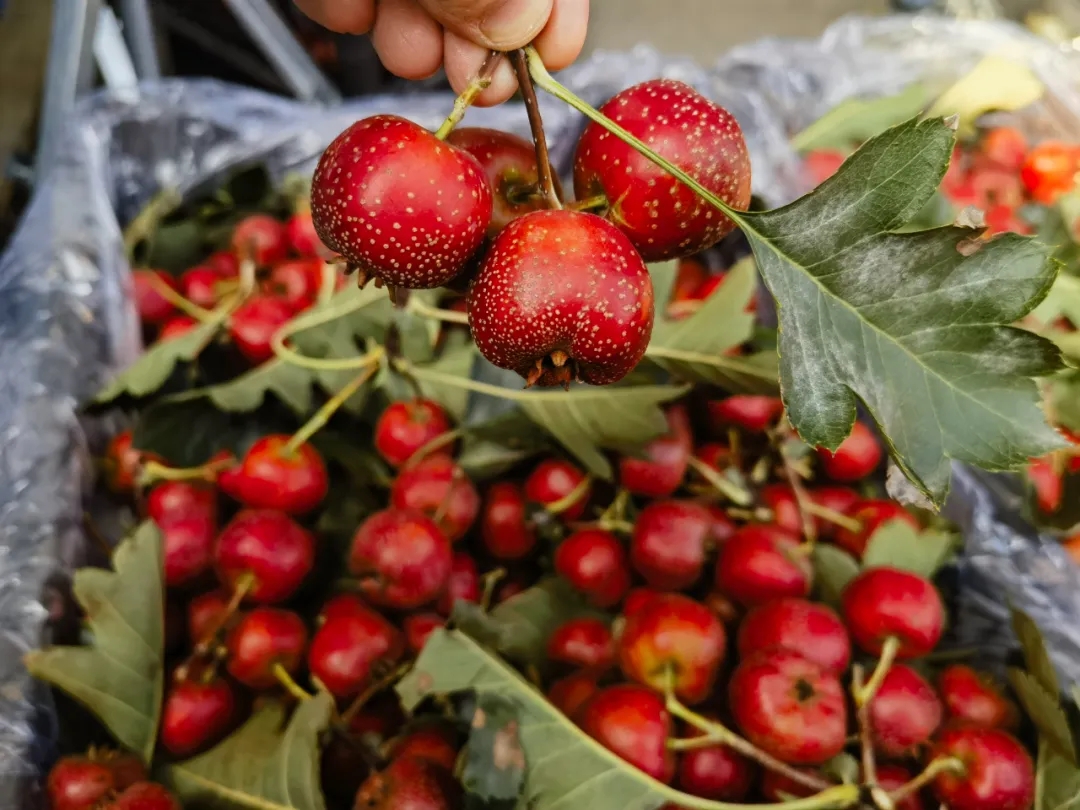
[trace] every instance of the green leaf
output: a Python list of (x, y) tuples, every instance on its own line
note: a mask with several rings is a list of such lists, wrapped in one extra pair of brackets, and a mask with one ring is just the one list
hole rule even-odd
[(1023, 611), (1010, 606), (1010, 617), (1012, 627), (1021, 647), (1026, 669), (1040, 686), (1057, 700), (1060, 690), (1057, 674), (1037, 624)]
[(927, 113), (930, 117), (957, 115), (961, 129), (965, 132), (973, 131), (977, 118), (990, 111), (1011, 111), (1025, 108), (1041, 98), (1045, 91), (1045, 86), (1026, 64), (994, 55), (985, 57), (938, 98)]
[(325, 802), (320, 786), (320, 735), (328, 726), (334, 703), (328, 693), (320, 693), (300, 704), (283, 730), (286, 712), (278, 703), (264, 705), (237, 731), (213, 749), (195, 758), (163, 768), (158, 778), (175, 792), (185, 807), (197, 807), (212, 810), (324, 810)]
[[(729, 805), (689, 797), (641, 772), (580, 731), (569, 719), (545, 700), (543, 695), (507, 665), (460, 631), (436, 630), (429, 639), (413, 670), (396, 687), (406, 709), (413, 709), (428, 696), (474, 690), (479, 695), (495, 695), (516, 705), (520, 722), (520, 739), (526, 758), (525, 785), (519, 807), (535, 807), (539, 810), (656, 810), (666, 803), (709, 810), (726, 810)], [(856, 800), (855, 785), (834, 788), (829, 798), (815, 797), (814, 804), (794, 803), (789, 810), (851, 806)]]
[(762, 353), (748, 357), (728, 355), (728, 351), (750, 340), (754, 332), (754, 315), (746, 310), (756, 290), (757, 276), (753, 259), (749, 256), (734, 265), (728, 272), (723, 282), (692, 316), (678, 320), (659, 317), (655, 325), (646, 357), (679, 379), (716, 384), (735, 392), (775, 393), (777, 386), (776, 356), (770, 353)]
[[(458, 422), (464, 419), (469, 399), (469, 392), (461, 387), (421, 379), (419, 385), (422, 395), (437, 402)], [(462, 345), (447, 347), (437, 359), (422, 367), (460, 377), (469, 377), (478, 354), (475, 345), (467, 339)]]
[(842, 594), (847, 585), (859, 572), (859, 563), (853, 556), (834, 546), (822, 543), (814, 545), (813, 554), (814, 580), (822, 600), (835, 607), (840, 604)]
[(1032, 810), (1078, 810), (1080, 806), (1080, 768), (1057, 752), (1055, 747), (1044, 738), (1040, 738), (1038, 748), (1035, 801)]
[(105, 404), (125, 394), (138, 398), (146, 396), (158, 390), (171, 376), (177, 364), (194, 360), (213, 339), (221, 327), (221, 322), (206, 322), (196, 326), (186, 333), (170, 340), (156, 342), (129, 367), (110, 382), (94, 399), (94, 404)]
[(1057, 694), (1048, 692), (1033, 675), (1017, 668), (1010, 668), (1007, 673), (1010, 682), (1025, 712), (1039, 731), (1059, 754), (1075, 764), (1077, 760), (1077, 752), (1067, 718), (1061, 706)]
[(976, 232), (957, 227), (896, 234), (934, 195), (950, 158), (955, 136), (941, 119), (907, 122), (871, 140), (815, 191), (782, 209), (737, 215), (754, 250), (760, 272), (777, 301), (780, 327), (780, 379), (789, 418), (804, 441), (834, 450), (851, 430), (857, 400), (863, 401), (886, 436), (897, 466), (938, 505), (948, 493), (951, 459), (993, 470), (1014, 469), (1062, 444), (1059, 436), (1046, 424), (1034, 378), (1062, 368), (1061, 354), (1050, 341), (1010, 325), (1031, 310), (1045, 295), (1057, 272), (1046, 247), (1029, 238), (1006, 234), (984, 243), (971, 241)]
[(457, 457), (458, 464), (475, 480), (483, 480), (499, 475), (524, 460), (550, 448), (550, 441), (547, 434), (519, 410), (511, 410), (482, 423), (469, 425)]
[(653, 285), (654, 301), (658, 304), (656, 309), (661, 310), (670, 300), (678, 275), (680, 260), (674, 259), (667, 261), (649, 264), (648, 268)]
[(520, 739), (520, 723), (516, 704), (504, 697), (489, 693), (482, 693), (476, 696), (475, 707), (470, 723), (469, 738), (464, 750), (464, 765), (461, 776), (461, 782), (468, 796), (466, 805), (484, 807), (490, 810), (510, 810), (516, 805), (524, 783), (526, 762)]
[(890, 127), (901, 123), (920, 113), (931, 100), (932, 96), (928, 88), (919, 84), (912, 84), (896, 95), (869, 99), (850, 99), (843, 102), (791, 139), (791, 144), (796, 150), (805, 152), (820, 149), (834, 149), (846, 151)]
[(891, 520), (879, 527), (870, 538), (863, 559), (863, 567), (890, 566), (913, 572), (928, 578), (932, 577), (940, 568), (956, 545), (958, 537), (951, 533), (930, 529), (920, 532), (903, 520)]
[(1031, 312), (1032, 316), (1048, 326), (1061, 317), (1066, 317), (1075, 324), (1080, 324), (1080, 277), (1059, 273), (1045, 299)]
[(157, 735), (163, 692), (164, 596), (162, 539), (154, 523), (146, 521), (116, 547), (112, 557), (114, 571), (88, 567), (79, 569), (74, 575), (73, 590), (76, 601), (82, 606), (93, 645), (87, 647), (59, 646), (28, 653), (23, 661), (32, 675), (63, 690), (92, 711), (122, 746), (139, 754), (147, 763), (151, 762)]
[(1065, 374), (1059, 375), (1050, 381), (1050, 394), (1055, 413), (1055, 420), (1059, 424), (1076, 431), (1080, 431), (1080, 372), (1070, 371)]

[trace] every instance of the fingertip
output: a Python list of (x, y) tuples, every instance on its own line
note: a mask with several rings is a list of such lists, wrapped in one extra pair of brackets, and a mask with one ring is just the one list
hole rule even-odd
[(375, 0), (295, 0), (297, 7), (308, 17), (331, 31), (348, 34), (366, 34), (371, 30), (375, 20)]
[[(447, 29), (444, 37), (443, 52), (447, 77), (455, 93), (461, 93), (476, 75), (486, 58), (488, 50)], [(517, 89), (517, 80), (508, 58), (503, 56), (493, 74), (491, 83), (473, 102), (474, 106), (484, 107), (497, 105), (510, 98)]]
[(443, 61), (443, 37), (441, 27), (413, 0), (380, 0), (377, 17), (372, 32), (372, 42), (384, 66), (392, 73), (404, 79), (415, 80), (427, 78), (437, 72)]
[(555, 0), (548, 23), (535, 40), (534, 44), (546, 67), (553, 71), (561, 70), (574, 62), (580, 54), (585, 44), (589, 17), (589, 0)]

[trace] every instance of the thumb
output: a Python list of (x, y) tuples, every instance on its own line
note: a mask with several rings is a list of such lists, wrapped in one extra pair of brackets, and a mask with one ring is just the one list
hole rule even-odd
[(419, 0), (420, 5), (424, 7), (433, 18), (450, 30), (484, 47), (504, 51), (522, 47), (530, 42), (542, 31), (551, 15), (553, 0)]

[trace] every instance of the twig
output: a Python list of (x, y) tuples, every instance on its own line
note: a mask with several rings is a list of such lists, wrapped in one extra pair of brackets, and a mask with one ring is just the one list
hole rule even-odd
[(690, 467), (697, 472), (715, 489), (727, 499), (739, 506), (749, 506), (753, 501), (752, 495), (746, 490), (738, 486), (724, 477), (720, 472), (707, 463), (692, 455), (688, 462)]
[(201, 323), (205, 323), (213, 320), (213, 313), (189, 300), (160, 279), (155, 271), (149, 271), (147, 277), (156, 293), (179, 310), (193, 319)]
[(312, 696), (296, 683), (291, 675), (280, 662), (273, 664), (272, 672), (279, 683), (290, 695), (299, 701), (309, 700)]
[(407, 662), (392, 669), (381, 677), (374, 681), (357, 696), (341, 716), (341, 723), (348, 729), (357, 713), (377, 694), (395, 683), (411, 669), (413, 663)]
[(495, 71), (503, 54), (498, 51), (490, 50), (485, 58), (477, 73), (471, 80), (463, 92), (456, 98), (452, 111), (434, 135), (441, 140), (445, 139), (463, 118), (465, 113), (479, 95), (490, 86)]
[[(894, 810), (893, 802), (877, 783), (877, 775), (869, 715), (869, 703), (857, 704), (858, 739), (860, 748), (862, 771), (862, 783), (868, 790), (872, 799), (879, 810)], [(857, 695), (865, 689), (863, 665), (856, 664), (853, 668), (852, 677), (852, 694)]]
[(805, 543), (811, 550), (817, 539), (816, 523), (810, 509), (812, 501), (791, 461), (781, 445), (778, 449), (785, 476), (794, 495), (805, 539)]
[(922, 789), (943, 773), (963, 774), (965, 769), (963, 762), (955, 757), (940, 757), (933, 759), (922, 772), (910, 781), (895, 790), (887, 794), (895, 806)]
[(877, 692), (888, 673), (896, 657), (900, 645), (899, 638), (890, 635), (884, 642), (881, 654), (873, 672), (869, 680), (863, 688), (854, 691), (853, 695), (857, 706), (868, 704)]
[(467, 313), (459, 312), (430, 306), (424, 302), (417, 296), (413, 296), (408, 302), (407, 309), (413, 313), (428, 319), (467, 326), (469, 322)]
[(545, 506), (545, 510), (552, 515), (557, 516), (571, 509), (584, 497), (591, 487), (592, 481), (592, 476), (585, 476), (568, 494), (557, 500)]
[(349, 399), (367, 383), (375, 373), (383, 354), (382, 348), (377, 348), (365, 355), (369, 359), (366, 368), (356, 377), (344, 386), (332, 397), (303, 425), (294, 433), (283, 449), (283, 454), (293, 454), (319, 430), (326, 425), (329, 420), (345, 403)]
[(535, 146), (540, 190), (549, 208), (556, 210), (563, 208), (556, 189), (541, 115), (525, 50), (519, 49), (509, 54), (517, 76), (520, 89), (525, 105)]

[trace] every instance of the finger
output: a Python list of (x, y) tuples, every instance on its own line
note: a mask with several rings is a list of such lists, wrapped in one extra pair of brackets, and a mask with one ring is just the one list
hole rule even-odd
[(375, 0), (295, 0), (297, 7), (307, 16), (316, 22), (333, 31), (352, 34), (364, 34), (371, 30), (375, 17)]
[[(462, 37), (448, 29), (445, 33), (443, 50), (446, 73), (453, 89), (458, 93), (462, 92), (477, 74), (487, 56), (489, 49)], [(473, 103), (477, 106), (491, 106), (511, 98), (517, 87), (517, 81), (508, 57), (502, 56), (493, 74), (491, 84), (477, 98)]]
[(530, 42), (542, 31), (550, 16), (554, 0), (419, 0), (420, 4), (437, 20), (447, 28), (462, 37), (486, 48), (506, 50), (522, 47)]
[(379, 0), (378, 11), (372, 34), (372, 42), (384, 66), (395, 75), (412, 80), (422, 79), (434, 74), (442, 64), (443, 54), (443, 33), (440, 25), (413, 0)]
[(535, 45), (546, 67), (551, 70), (560, 70), (570, 65), (580, 54), (585, 42), (589, 15), (589, 0), (555, 0), (551, 15), (545, 27), (535, 40)]

